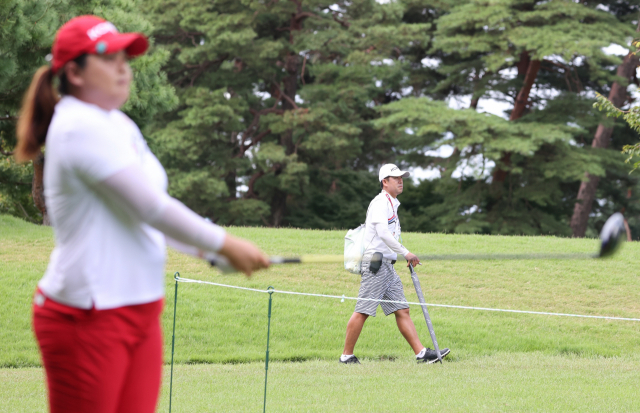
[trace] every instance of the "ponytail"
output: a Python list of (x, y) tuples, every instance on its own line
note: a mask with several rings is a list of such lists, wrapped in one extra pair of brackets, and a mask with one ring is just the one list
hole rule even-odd
[(53, 86), (53, 81), (54, 75), (49, 66), (42, 66), (35, 74), (28, 90), (24, 98), (19, 118), (17, 124), (17, 133), (18, 142), (14, 154), (17, 161), (22, 162), (34, 159), (40, 151), (41, 146), (45, 145), (46, 135), (53, 116), (55, 106), (59, 99), (58, 95)]

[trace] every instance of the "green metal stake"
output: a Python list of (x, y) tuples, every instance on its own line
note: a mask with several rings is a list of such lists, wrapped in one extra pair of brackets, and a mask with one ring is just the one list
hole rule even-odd
[(169, 413), (171, 413), (172, 401), (172, 382), (173, 376), (174, 356), (175, 336), (176, 314), (177, 301), (178, 291), (178, 282), (179, 272), (174, 273), (175, 285), (174, 306), (173, 329), (172, 339), (171, 360), (170, 386)]
[(266, 406), (267, 384), (268, 371), (269, 355), (269, 345), (270, 329), (270, 325), (272, 305), (272, 296), (274, 288), (270, 285), (268, 288), (269, 297), (268, 316), (268, 325), (267, 346), (266, 351), (265, 374), (265, 385), (264, 396), (263, 413), (267, 412), (266, 411)]

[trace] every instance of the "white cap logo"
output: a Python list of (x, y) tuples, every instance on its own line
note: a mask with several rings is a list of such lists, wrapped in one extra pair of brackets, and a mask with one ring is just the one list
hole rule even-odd
[(382, 182), (382, 180), (390, 176), (397, 177), (401, 177), (405, 178), (411, 176), (410, 172), (400, 170), (396, 165), (392, 164), (385, 164), (380, 168), (379, 173), (379, 181)]
[(112, 23), (108, 22), (103, 22), (88, 30), (87, 33), (88, 37), (93, 41), (108, 33), (118, 33), (117, 29)]

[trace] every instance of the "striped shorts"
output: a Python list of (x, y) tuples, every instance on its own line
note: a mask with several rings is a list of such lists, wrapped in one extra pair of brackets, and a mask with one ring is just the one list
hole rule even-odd
[[(406, 301), (401, 280), (390, 262), (383, 262), (378, 272), (375, 274), (369, 271), (369, 261), (363, 261), (361, 273), (362, 277), (358, 297), (379, 300)], [(392, 303), (373, 301), (366, 301), (358, 300), (355, 308), (355, 312), (364, 314), (375, 317), (378, 305), (380, 304), (386, 316), (399, 310), (409, 308), (409, 304)]]

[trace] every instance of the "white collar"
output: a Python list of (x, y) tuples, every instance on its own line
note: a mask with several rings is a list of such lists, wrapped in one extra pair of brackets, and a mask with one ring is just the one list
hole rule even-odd
[(95, 104), (86, 102), (75, 97), (71, 95), (65, 95), (60, 99), (59, 103), (70, 105), (80, 105), (91, 109), (92, 110), (97, 111), (108, 116), (112, 111), (107, 110), (102, 108)]

